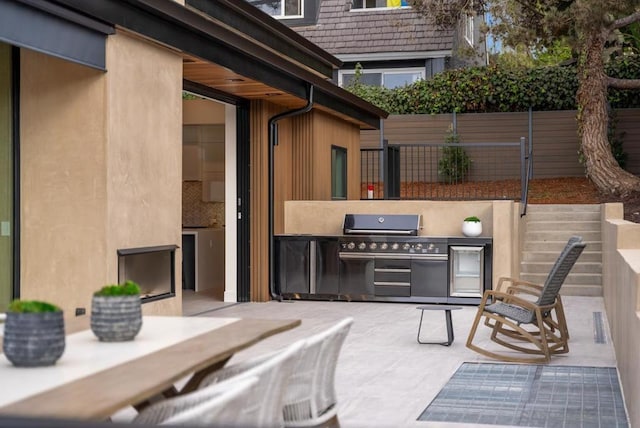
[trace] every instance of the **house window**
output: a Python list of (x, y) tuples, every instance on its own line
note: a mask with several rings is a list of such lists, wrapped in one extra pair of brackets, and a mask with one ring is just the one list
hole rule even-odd
[(276, 18), (299, 18), (303, 17), (303, 0), (247, 0), (251, 4), (272, 16)]
[(465, 15), (464, 20), (464, 36), (466, 40), (469, 44), (473, 46), (474, 44), (474, 17), (471, 15)]
[[(368, 70), (361, 70), (360, 83), (372, 86), (383, 86), (389, 89), (404, 86), (408, 84), (414, 83), (421, 79), (424, 79), (424, 69), (420, 68), (413, 68), (409, 69)], [(346, 86), (353, 82), (355, 75), (355, 71), (340, 71), (340, 86)]]
[(408, 0), (354, 0), (350, 9), (356, 11), (364, 9), (396, 8), (403, 7), (410, 7)]
[(337, 146), (331, 146), (331, 193), (332, 199), (347, 199), (347, 151), (345, 148)]

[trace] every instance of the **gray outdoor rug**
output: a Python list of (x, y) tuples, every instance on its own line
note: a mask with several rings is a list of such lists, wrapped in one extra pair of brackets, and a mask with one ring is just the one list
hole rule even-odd
[(592, 367), (509, 364), (463, 363), (417, 420), (449, 422), (539, 427), (607, 427), (629, 427), (616, 369), (612, 367)]

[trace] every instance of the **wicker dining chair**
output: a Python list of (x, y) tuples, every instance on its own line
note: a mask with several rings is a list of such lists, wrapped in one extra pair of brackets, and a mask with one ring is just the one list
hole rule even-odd
[[(305, 339), (298, 341), (303, 347), (290, 375), (284, 395), (281, 411), (285, 427), (301, 427), (321, 425), (335, 417), (337, 422), (337, 397), (335, 389), (335, 374), (339, 355), (341, 348), (353, 322), (353, 318), (347, 317), (330, 327)], [(247, 371), (269, 359), (280, 351), (276, 351), (241, 362), (222, 369), (210, 375), (222, 379), (235, 374)]]
[(240, 412), (246, 401), (261, 398), (255, 396), (255, 387), (259, 380), (257, 376), (232, 378), (224, 382), (212, 385), (181, 396), (174, 397), (158, 402), (147, 407), (138, 414), (133, 420), (133, 424), (156, 425), (184, 425), (231, 426), (235, 418), (235, 413)]
[(237, 413), (232, 426), (267, 428), (283, 427), (284, 423), (282, 410), (284, 403), (285, 392), (291, 375), (301, 355), (304, 345), (303, 341), (296, 341), (283, 349), (272, 354), (250, 367), (240, 363), (223, 368), (208, 375), (201, 382), (198, 388), (206, 388), (232, 378), (258, 377), (259, 381), (254, 388), (255, 392), (254, 399), (248, 400)]
[[(569, 334), (559, 291), (567, 276), (582, 252), (586, 245), (578, 235), (570, 238), (554, 264), (544, 284), (540, 285), (525, 281), (511, 278), (501, 278), (498, 284), (497, 290), (487, 290), (482, 299), (468, 337), (466, 346), (471, 349), (485, 356), (510, 362), (549, 363), (551, 355), (569, 352), (568, 342)], [(481, 317), (485, 317), (484, 325), (492, 329), (490, 338), (494, 342), (507, 348), (524, 353), (538, 355), (537, 357), (520, 357), (489, 350), (473, 343)]]

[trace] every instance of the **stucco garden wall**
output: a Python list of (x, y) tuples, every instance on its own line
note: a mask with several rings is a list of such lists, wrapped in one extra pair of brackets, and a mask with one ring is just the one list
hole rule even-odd
[(622, 204), (606, 204), (603, 213), (602, 231), (603, 247), (603, 291), (606, 311), (616, 355), (620, 380), (622, 386), (631, 426), (640, 426), (640, 351), (640, 225), (623, 220)]

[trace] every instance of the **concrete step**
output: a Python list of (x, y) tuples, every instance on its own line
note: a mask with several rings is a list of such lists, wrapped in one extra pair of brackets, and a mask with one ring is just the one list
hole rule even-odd
[[(524, 251), (522, 255), (522, 262), (543, 262), (554, 263), (556, 259), (557, 259), (564, 244), (559, 247), (557, 251)], [(588, 244), (580, 256), (579, 262), (601, 262), (602, 258), (602, 255), (600, 251), (587, 251), (586, 248), (590, 248), (592, 246)]]
[(601, 208), (599, 204), (577, 205), (544, 205), (529, 205), (525, 219), (526, 223), (520, 269), (520, 277), (525, 280), (540, 284), (544, 283), (554, 263), (570, 237), (576, 235), (581, 236), (587, 245), (585, 250), (568, 275), (561, 289), (561, 294), (587, 296), (602, 296), (602, 275)]
[(596, 212), (600, 213), (601, 207), (599, 204), (528, 204), (527, 209), (527, 216), (529, 213), (546, 212)]
[[(586, 262), (578, 261), (571, 269), (571, 273), (602, 274), (602, 262)], [(539, 273), (548, 274), (553, 266), (553, 263), (545, 262), (521, 262), (521, 273)]]
[(601, 231), (584, 231), (562, 230), (558, 230), (556, 231), (529, 231), (525, 232), (525, 242), (529, 243), (531, 242), (564, 241), (565, 246), (567, 241), (571, 236), (576, 235), (581, 236), (584, 241), (601, 241)]
[(601, 232), (601, 226), (600, 221), (536, 221), (527, 221), (527, 231), (530, 232), (559, 231), (565, 231), (570, 230), (577, 233), (584, 231), (597, 232)]
[[(589, 285), (587, 286), (595, 285), (602, 286), (602, 274), (596, 273), (570, 273), (565, 280), (564, 284), (581, 285)], [(520, 278), (524, 280), (543, 285), (548, 275), (547, 273), (521, 273)]]
[[(523, 251), (528, 252), (543, 252), (547, 251), (556, 253), (556, 257), (558, 256), (566, 244), (569, 237), (567, 239), (563, 240), (527, 241), (524, 242)], [(584, 251), (601, 252), (602, 250), (602, 243), (600, 239), (597, 240), (583, 241), (587, 244)]]
[(591, 285), (569, 284), (564, 283), (560, 291), (561, 296), (578, 296), (599, 297), (603, 296), (603, 289), (601, 285)]
[(526, 218), (528, 222), (535, 221), (600, 221), (601, 216), (599, 211), (597, 212), (579, 212), (581, 211), (565, 212), (544, 211), (540, 212), (527, 213)]

